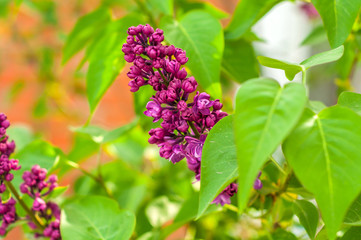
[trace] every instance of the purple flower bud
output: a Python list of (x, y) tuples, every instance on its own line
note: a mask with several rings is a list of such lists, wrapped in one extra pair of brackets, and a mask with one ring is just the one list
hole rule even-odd
[(35, 198), (32, 209), (35, 211), (42, 211), (46, 209), (46, 204), (44, 200), (38, 197), (36, 198)]
[(129, 28), (127, 32), (129, 35), (133, 35), (133, 36), (137, 34), (138, 32), (136, 27), (133, 26)]
[(217, 116), (214, 114), (210, 114), (210, 115), (206, 117), (206, 127), (208, 128), (212, 128), (215, 124), (217, 121)]
[(29, 193), (28, 186), (27, 184), (23, 183), (20, 185), (20, 191), (24, 194), (28, 194)]
[(3, 182), (0, 186), (0, 193), (4, 193), (6, 190), (6, 186)]
[(146, 24), (143, 29), (143, 33), (148, 37), (149, 37), (154, 33), (154, 29), (148, 24)]
[(158, 56), (158, 52), (155, 47), (148, 47), (146, 50), (147, 55), (152, 59), (156, 59)]
[(254, 183), (253, 188), (256, 190), (258, 190), (262, 188), (263, 186), (263, 185), (260, 179), (259, 179), (262, 173), (261, 171), (260, 171), (257, 176), (257, 178)]
[(182, 84), (181, 81), (181, 80), (176, 79), (172, 81), (169, 83), (168, 89), (170, 88), (174, 90), (180, 89)]
[(237, 185), (238, 184), (232, 183), (224, 189), (213, 201), (212, 203), (219, 204), (223, 205), (222, 206), (226, 204), (230, 204), (231, 203), (230, 198), (236, 193), (237, 193), (238, 188)]
[(222, 109), (223, 105), (222, 102), (221, 104), (219, 99), (217, 99), (214, 101), (213, 108), (214, 110), (218, 110)]
[(172, 154), (173, 153), (172, 150), (173, 149), (172, 145), (171, 145), (167, 143), (166, 143), (162, 145), (159, 152), (161, 157), (166, 158), (164, 159), (169, 159), (169, 158)]
[(195, 95), (194, 100), (193, 111), (196, 113), (200, 112), (201, 114), (205, 115), (209, 115), (210, 113), (210, 112), (209, 108), (213, 106), (213, 101), (210, 101), (210, 96), (206, 93), (204, 92), (199, 94), (199, 92), (197, 92), (196, 97)]
[(6, 129), (10, 126), (10, 122), (8, 120), (4, 120), (1, 124), (2, 127)]
[(173, 152), (169, 159), (173, 164), (174, 164), (180, 161), (185, 158), (185, 153), (184, 155), (182, 145), (178, 144), (176, 145), (174, 145), (172, 150)]
[(185, 65), (183, 64), (187, 63), (188, 59), (186, 56), (186, 52), (179, 48), (178, 47), (175, 51), (174, 55), (177, 61), (182, 65)]
[(140, 89), (139, 88), (137, 84), (134, 80), (133, 80), (129, 82), (128, 85), (129, 86), (131, 87), (130, 91), (132, 92), (136, 92)]
[(132, 63), (135, 59), (135, 54), (126, 54), (124, 57), (125, 60), (130, 63), (131, 61)]
[(171, 46), (167, 46), (165, 50), (164, 54), (170, 57), (173, 55), (174, 55), (175, 51), (175, 49), (174, 45), (169, 45)]
[(126, 42), (127, 44), (132, 45), (135, 43), (134, 38), (134, 36), (128, 36)]
[(186, 79), (185, 79), (182, 84), (182, 89), (187, 93), (191, 93), (195, 91), (198, 85), (198, 84), (194, 78), (195, 77), (190, 77)]
[(9, 173), (5, 175), (5, 180), (7, 181), (11, 181), (14, 177), (15, 176), (11, 173)]
[(144, 51), (144, 47), (140, 45), (137, 45), (135, 46), (133, 52), (134, 50), (134, 53), (138, 54), (142, 54)]
[(188, 121), (183, 120), (179, 120), (175, 122), (175, 125), (178, 130), (182, 132), (187, 132), (189, 127), (188, 123), (186, 122)]
[(165, 130), (161, 128), (155, 128), (157, 129), (152, 129), (149, 131), (149, 135), (151, 136), (148, 141), (149, 143), (154, 144), (159, 144), (163, 142), (164, 142), (164, 137), (166, 134)]
[(157, 30), (152, 34), (150, 38), (150, 42), (156, 45), (160, 44), (163, 40), (164, 42), (164, 39), (163, 30), (159, 29), (155, 29)]
[(186, 102), (182, 100), (178, 102), (177, 107), (180, 111), (185, 111), (188, 107)]
[(174, 60), (170, 61), (169, 60), (166, 64), (166, 71), (168, 71), (168, 72), (173, 74), (176, 75), (180, 69), (181, 64), (178, 62)]
[(177, 78), (182, 80), (186, 78), (187, 76), (187, 70), (186, 72), (185, 68), (183, 68), (177, 72), (176, 77)]
[(151, 101), (147, 103), (146, 107), (147, 111), (144, 112), (145, 115), (149, 117), (153, 117), (154, 118), (153, 122), (157, 122), (161, 117), (162, 115), (162, 108), (160, 104), (156, 101)]

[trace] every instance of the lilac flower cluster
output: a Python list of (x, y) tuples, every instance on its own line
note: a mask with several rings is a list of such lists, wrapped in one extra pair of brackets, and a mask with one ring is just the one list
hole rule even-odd
[[(7, 116), (0, 112), (0, 193), (4, 193), (7, 189), (4, 181), (10, 182), (15, 176), (10, 172), (13, 170), (15, 171), (20, 169), (22, 167), (18, 164), (18, 160), (13, 159), (9, 159), (10, 155), (15, 151), (15, 145), (14, 141), (9, 142), (8, 140), (9, 138), (6, 133), (6, 129), (10, 126), (10, 122), (7, 120)], [(0, 219), (1, 223), (0, 230), (0, 235), (5, 235), (8, 225), (15, 222), (17, 218), (15, 207), (16, 201), (12, 198), (3, 201), (0, 197)]]
[[(24, 218), (28, 220), (29, 225), (35, 232), (35, 237), (47, 237), (53, 240), (59, 240), (61, 239), (59, 227), (60, 215), (60, 210), (57, 204), (49, 201), (45, 202), (44, 197), (50, 194), (57, 185), (57, 176), (51, 175), (46, 181), (47, 171), (36, 165), (32, 167), (31, 171), (25, 171), (22, 177), (24, 181), (20, 187), (20, 191), (34, 199), (32, 210), (36, 219), (40, 219), (42, 223), (41, 229), (39, 229), (39, 225), (33, 222), (32, 218), (28, 215)], [(9, 142), (6, 134), (6, 130), (10, 125), (6, 115), (0, 112), (0, 193), (4, 193), (6, 189), (5, 181), (9, 182), (9, 186), (12, 193), (19, 201), (21, 201), (16, 191), (10, 182), (15, 176), (10, 171), (21, 169), (18, 160), (13, 159), (8, 159), (15, 149), (15, 145), (14, 141)], [(6, 235), (7, 227), (21, 218), (16, 213), (16, 201), (12, 198), (6, 201), (0, 198), (0, 219), (1, 223), (0, 230), (0, 235)], [(40, 234), (38, 230), (42, 231)]]
[[(156, 92), (146, 106), (145, 115), (154, 118), (153, 123), (162, 119), (160, 128), (151, 129), (149, 132), (150, 136), (149, 143), (156, 144), (160, 147), (160, 156), (176, 163), (185, 158), (187, 159), (188, 168), (196, 174), (196, 179), (200, 180), (202, 148), (208, 133), (215, 124), (228, 114), (221, 111), (223, 104), (218, 100), (211, 100), (209, 95), (204, 92), (194, 94), (193, 101), (189, 101), (192, 93), (196, 91), (198, 84), (193, 76), (188, 76), (186, 69), (182, 66), (187, 63), (188, 59), (185, 51), (172, 45), (168, 46), (162, 44), (164, 38), (163, 31), (159, 29), (154, 30), (149, 24), (129, 28), (127, 40), (122, 49), (125, 55), (125, 61), (133, 63), (127, 75), (131, 80), (128, 85), (131, 87), (130, 91), (135, 92), (141, 87), (145, 85), (151, 85)], [(229, 203), (230, 199), (237, 191), (237, 184), (230, 184), (214, 201), (214, 203), (224, 204)]]
[(7, 201), (3, 203), (0, 197), (0, 214), (2, 222), (0, 228), (0, 235), (2, 236), (6, 234), (7, 227), (12, 223), (14, 223), (17, 219), (16, 211), (15, 207), (16, 201), (12, 198), (11, 198)]
[(6, 191), (6, 186), (4, 181), (11, 181), (14, 177), (14, 175), (10, 172), (13, 170), (18, 170), (22, 167), (18, 164), (18, 160), (13, 159), (9, 159), (9, 156), (14, 152), (15, 148), (15, 142), (13, 141), (9, 142), (8, 139), (9, 138), (6, 134), (6, 129), (10, 126), (10, 122), (7, 120), (7, 116), (5, 114), (1, 113), (0, 114), (0, 193), (2, 193)]
[[(58, 205), (52, 202), (44, 200), (44, 197), (50, 194), (54, 189), (57, 185), (57, 180), (58, 180), (56, 175), (50, 175), (47, 179), (47, 170), (42, 168), (38, 165), (34, 165), (31, 169), (31, 171), (25, 171), (22, 177), (24, 181), (20, 186), (20, 191), (24, 194), (26, 194), (33, 198), (34, 200), (32, 208), (34, 215), (38, 216), (41, 220), (45, 222), (45, 228), (42, 234), (37, 234), (38, 237), (42, 236), (48, 237), (52, 240), (60, 240), (61, 238), (59, 226), (60, 226), (60, 209)], [(37, 229), (36, 223), (29, 221), (29, 225), (33, 230)]]

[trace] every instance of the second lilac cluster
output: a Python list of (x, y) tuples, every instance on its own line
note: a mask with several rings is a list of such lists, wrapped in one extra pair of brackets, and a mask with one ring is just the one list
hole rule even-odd
[[(25, 171), (22, 177), (24, 181), (20, 186), (20, 191), (34, 199), (32, 207), (32, 210), (36, 216), (38, 216), (44, 223), (46, 227), (43, 231), (43, 234), (37, 234), (38, 237), (42, 236), (48, 237), (52, 240), (60, 240), (61, 238), (59, 226), (60, 220), (60, 209), (57, 204), (49, 201), (48, 202), (44, 200), (44, 197), (50, 194), (54, 189), (57, 185), (57, 180), (58, 180), (56, 175), (50, 175), (47, 179), (47, 170), (42, 168), (38, 165), (34, 165), (31, 169), (31, 171)], [(37, 229), (37, 225), (33, 222), (29, 221), (29, 225), (33, 230)]]

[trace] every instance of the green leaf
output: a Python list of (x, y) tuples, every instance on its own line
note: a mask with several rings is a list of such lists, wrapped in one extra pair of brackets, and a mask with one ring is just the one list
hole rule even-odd
[(41, 140), (35, 140), (29, 144), (16, 154), (12, 158), (18, 159), (21, 166), (21, 170), (14, 171), (14, 176), (13, 183), (15, 186), (19, 186), (23, 180), (22, 179), (22, 175), (25, 171), (29, 171), (33, 165), (37, 164), (42, 168), (49, 170), (51, 170), (64, 155), (60, 149), (53, 146), (49, 143)]
[(73, 132), (81, 133), (89, 135), (95, 143), (102, 144), (110, 142), (115, 140), (119, 138), (135, 127), (137, 123), (137, 119), (135, 120), (130, 123), (116, 129), (109, 131), (106, 130), (96, 126), (85, 126), (77, 128), (73, 128)]
[(331, 62), (338, 60), (342, 57), (344, 51), (344, 47), (340, 45), (340, 47), (324, 52), (314, 55), (300, 63), (301, 64), (292, 63), (285, 61), (262, 56), (259, 56), (258, 59), (261, 64), (267, 67), (273, 68), (280, 69), (284, 70), (287, 78), (292, 81), (297, 73), (304, 71), (312, 67)]
[(222, 71), (226, 73), (231, 79), (240, 83), (244, 82), (246, 80), (260, 76), (259, 75), (259, 66), (257, 62), (252, 44), (242, 39), (234, 41), (230, 40), (225, 40), (225, 46), (223, 58), (222, 63)]
[(175, 0), (176, 6), (175, 10), (177, 11), (176, 15), (178, 16), (186, 13), (193, 10), (202, 10), (209, 13), (210, 14), (214, 17), (218, 19), (223, 19), (229, 17), (229, 14), (216, 7), (209, 2), (195, 2), (191, 0)]
[(88, 196), (79, 198), (75, 201), (65, 206), (61, 216), (61, 224), (60, 228), (62, 237), (63, 240), (128, 240), (131, 236), (135, 226), (135, 217), (133, 213), (125, 210), (120, 210), (116, 201), (104, 197), (96, 196)]
[(64, 47), (62, 63), (66, 62), (75, 54), (84, 48), (89, 41), (99, 32), (111, 21), (110, 11), (106, 8), (100, 8), (95, 11), (88, 14), (80, 18), (79, 19), (67, 39)]
[(361, 235), (361, 227), (352, 227), (343, 235), (344, 236), (339, 239), (341, 240), (359, 240)]
[(227, 39), (237, 39), (247, 32), (251, 26), (252, 26), (261, 18), (271, 9), (277, 4), (283, 0), (243, 0), (239, 2), (236, 8), (232, 19), (230, 23), (226, 29), (225, 35)]
[(344, 219), (344, 224), (345, 224), (353, 226), (361, 226), (361, 193), (352, 204), (347, 213)]
[(311, 45), (315, 45), (320, 44), (327, 41), (327, 36), (325, 28), (321, 25), (314, 28), (304, 40), (302, 41), (301, 46)]
[(307, 69), (308, 69), (311, 67), (312, 67), (323, 64), (333, 62), (341, 58), (344, 52), (344, 47), (343, 45), (334, 49), (327, 51), (314, 55), (300, 63)]
[(337, 104), (345, 107), (349, 108), (358, 114), (361, 115), (361, 94), (356, 93), (352, 92), (342, 92), (339, 97)]
[(224, 46), (224, 41), (222, 28), (220, 23), (218, 20), (208, 13), (203, 11), (192, 11), (181, 17), (178, 21), (171, 18), (163, 18), (160, 25), (164, 32), (166, 40), (170, 42), (177, 47), (186, 50), (189, 60), (187, 64), (193, 75), (204, 89), (215, 98), (221, 98), (220, 74), (221, 62)]
[(267, 67), (279, 69), (281, 69), (285, 71), (286, 76), (289, 80), (293, 80), (296, 74), (302, 71), (302, 66), (301, 66), (298, 64), (292, 63), (285, 61), (275, 59), (267, 57), (261, 56), (257, 57), (257, 58), (260, 63), (261, 64)]
[(286, 140), (283, 146), (284, 153), (299, 180), (309, 191), (313, 193), (320, 209), (326, 226), (326, 230), (330, 239), (334, 239), (348, 208), (361, 191), (361, 185), (354, 184), (361, 181), (361, 158), (359, 154), (359, 148), (361, 145), (361, 126), (359, 125), (361, 117), (349, 109), (339, 106), (335, 106), (322, 110), (318, 115), (307, 109), (304, 114), (298, 125)]
[(316, 234), (317, 227), (319, 219), (319, 214), (317, 208), (310, 202), (303, 200), (296, 200), (294, 204), (294, 211), (301, 223), (305, 229), (308, 235), (311, 239), (314, 239)]
[(35, 137), (34, 136), (31, 130), (28, 126), (24, 125), (11, 125), (11, 127), (7, 129), (7, 134), (9, 137), (9, 141), (14, 140), (16, 144), (16, 146), (15, 151), (18, 152), (20, 151), (26, 146), (33, 141)]
[(331, 46), (334, 48), (342, 45), (347, 38), (351, 31), (353, 24), (356, 19), (359, 10), (361, 6), (361, 0), (345, 0), (341, 1), (337, 0), (312, 0), (312, 2), (321, 16), (322, 19), (327, 32), (328, 38)]
[(201, 177), (201, 184), (199, 201), (198, 216), (199, 217), (205, 212), (207, 208), (219, 193), (233, 181), (235, 181), (238, 175), (238, 170), (236, 152), (233, 129), (233, 116), (227, 116), (217, 123), (211, 130), (206, 139), (202, 152)]
[(129, 26), (136, 25), (139, 21), (137, 17), (133, 16), (127, 16), (125, 17), (113, 22), (108, 25), (103, 37), (99, 40), (92, 52), (86, 79), (87, 81), (87, 95), (91, 113), (95, 111), (97, 105), (102, 97), (111, 85), (125, 64), (124, 56), (121, 50), (127, 36), (127, 30)]
[(234, 130), (237, 152), (239, 174), (238, 185), (238, 199), (240, 211), (243, 211), (246, 206), (248, 198), (251, 192), (253, 184), (261, 167), (296, 124), (303, 111), (306, 101), (306, 95), (304, 86), (298, 83), (290, 83), (281, 88), (277, 81), (270, 79), (261, 78), (248, 81), (243, 84), (237, 92), (236, 101), (236, 106), (234, 118)]
[(151, 12), (158, 11), (166, 15), (167, 15), (171, 16), (173, 12), (174, 4), (173, 0), (147, 0), (148, 5), (149, 4)]
[[(182, 205), (179, 211), (175, 217), (173, 223), (170, 225), (162, 229), (161, 234), (161, 239), (164, 239), (173, 232), (188, 222), (189, 222), (193, 220), (197, 217), (198, 211), (199, 194), (197, 193), (193, 193), (190, 198), (185, 201)], [(204, 214), (208, 214), (217, 211), (221, 209), (221, 207), (217, 205), (210, 205)]]

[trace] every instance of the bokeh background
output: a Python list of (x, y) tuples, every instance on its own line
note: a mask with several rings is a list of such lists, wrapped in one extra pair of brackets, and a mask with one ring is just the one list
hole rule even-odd
[[(125, 14), (128, 0), (110, 0), (106, 1), (94, 0), (25, 0), (19, 5), (13, 0), (0, 0), (0, 112), (6, 113), (13, 125), (26, 127), (34, 134), (42, 137), (65, 152), (69, 152), (74, 144), (74, 135), (70, 127), (82, 126), (86, 121), (89, 115), (89, 108), (85, 93), (86, 89), (85, 80), (87, 65), (78, 68), (84, 53), (78, 54), (63, 66), (61, 62), (64, 44), (66, 39), (79, 17), (92, 11), (105, 2), (111, 6), (113, 18), (120, 18)], [(263, 41), (254, 44), (256, 55), (262, 55), (297, 62), (301, 61), (316, 51), (329, 48), (327, 42), (326, 35), (320, 37), (313, 45), (302, 46), (302, 41), (316, 25), (320, 25), (321, 21), (317, 14), (305, 8), (304, 3), (296, 3), (286, 2), (278, 5), (259, 22), (253, 28), (255, 32)], [(127, 65), (102, 99), (92, 120), (92, 124), (108, 129), (113, 129), (131, 122), (135, 117), (133, 102), (133, 97), (127, 85), (128, 80), (125, 74), (128, 69)], [(349, 83), (341, 83), (332, 75), (327, 75), (327, 69), (335, 67), (333, 64), (311, 71), (309, 77), (312, 88), (310, 97), (314, 100), (319, 100), (328, 105), (335, 104), (338, 88), (345, 88), (360, 91), (361, 87), (356, 80), (361, 78), (360, 71), (355, 67), (353, 77)], [(227, 13), (231, 15), (239, 0), (210, 0), (203, 2), (208, 2)], [(287, 82), (282, 71), (271, 69), (261, 68), (262, 75), (273, 77), (282, 82)], [(81, 174), (74, 170), (63, 178), (63, 184), (70, 184)], [(12, 231), (6, 240), (23, 239), (20, 231)], [(96, 162), (91, 158), (83, 163), (84, 168), (91, 168)], [(221, 23), (226, 26), (231, 18), (224, 18)], [(107, 155), (102, 160), (107, 161)]]

